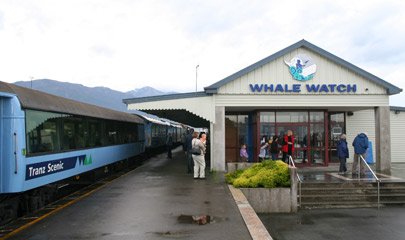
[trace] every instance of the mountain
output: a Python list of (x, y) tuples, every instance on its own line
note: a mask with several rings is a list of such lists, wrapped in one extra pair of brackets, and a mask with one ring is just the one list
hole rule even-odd
[(131, 97), (128, 98), (135, 97), (143, 97), (152, 96), (170, 94), (175, 93), (177, 92), (166, 92), (160, 91), (151, 87), (147, 86), (146, 87), (135, 89), (131, 91), (125, 93)]
[[(76, 84), (45, 79), (32, 80), (32, 89), (42, 91), (51, 94), (87, 103), (120, 111), (127, 111), (126, 106), (121, 100), (128, 98), (143, 97), (161, 95), (175, 93), (173, 92), (163, 92), (150, 87), (145, 87), (126, 92), (122, 92), (103, 87), (87, 87), (81, 84)], [(14, 83), (14, 84), (25, 87), (31, 88), (31, 81), (19, 81)]]

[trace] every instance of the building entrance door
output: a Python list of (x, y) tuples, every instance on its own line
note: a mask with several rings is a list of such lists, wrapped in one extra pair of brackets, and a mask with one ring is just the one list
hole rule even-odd
[(337, 156), (337, 142), (339, 141), (341, 134), (345, 133), (346, 132), (345, 125), (345, 113), (340, 112), (342, 113), (329, 113), (329, 156), (330, 162), (339, 162), (339, 160)]
[(282, 137), (286, 134), (288, 130), (292, 130), (295, 139), (294, 142), (294, 147), (295, 149), (292, 158), (293, 158), (295, 163), (302, 163), (306, 164), (308, 161), (308, 139), (307, 137), (309, 133), (308, 130), (308, 124), (278, 124), (276, 128), (277, 134), (281, 137), (280, 142), (282, 142)]
[[(275, 134), (279, 136), (280, 144), (282, 143), (281, 139), (288, 130), (292, 130), (295, 138), (294, 146), (295, 150), (292, 157), (297, 165), (310, 166), (324, 166), (328, 164), (328, 155), (326, 154), (328, 146), (328, 133), (325, 129), (327, 117), (328, 115), (326, 111), (293, 111), (289, 112), (285, 111), (264, 111), (260, 113), (260, 118), (258, 131), (260, 134), (260, 139), (257, 145), (257, 150), (260, 150), (260, 142), (268, 139)], [(280, 153), (279, 159), (282, 158)]]

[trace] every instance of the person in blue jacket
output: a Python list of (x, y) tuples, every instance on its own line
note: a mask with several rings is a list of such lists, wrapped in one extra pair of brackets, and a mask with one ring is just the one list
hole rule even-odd
[(340, 163), (339, 172), (339, 174), (345, 174), (347, 171), (346, 163), (346, 159), (349, 158), (349, 153), (345, 134), (340, 135), (340, 139), (337, 144), (337, 155), (339, 159)]
[(357, 169), (358, 162), (360, 161), (360, 173), (361, 175), (365, 175), (365, 169), (364, 162), (360, 159), (360, 155), (361, 156), (365, 159), (369, 141), (367, 136), (366, 133), (359, 133), (355, 138), (352, 144), (354, 148), (354, 155), (352, 169), (352, 173), (354, 174), (358, 174)]

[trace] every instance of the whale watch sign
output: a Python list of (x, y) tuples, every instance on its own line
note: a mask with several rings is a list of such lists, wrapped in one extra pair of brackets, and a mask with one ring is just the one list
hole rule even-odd
[[(287, 84), (249, 84), (251, 92), (258, 92), (281, 93), (300, 93), (303, 88), (309, 93), (354, 93), (358, 90), (356, 84), (293, 84), (291, 85)], [(304, 54), (299, 54), (291, 59), (290, 61), (284, 61), (289, 68), (290, 73), (294, 79), (300, 82), (305, 82), (313, 79), (317, 69), (317, 65), (314, 63), (310, 57)]]

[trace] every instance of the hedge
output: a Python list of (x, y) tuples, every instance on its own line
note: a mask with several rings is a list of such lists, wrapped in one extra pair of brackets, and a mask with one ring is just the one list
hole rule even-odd
[(269, 188), (286, 187), (290, 187), (290, 179), (288, 165), (282, 161), (279, 160), (275, 161), (267, 160), (260, 163), (257, 163), (248, 168), (244, 170), (238, 170), (232, 173), (226, 174), (226, 181), (231, 184), (235, 187), (240, 188), (262, 188), (260, 187)]

